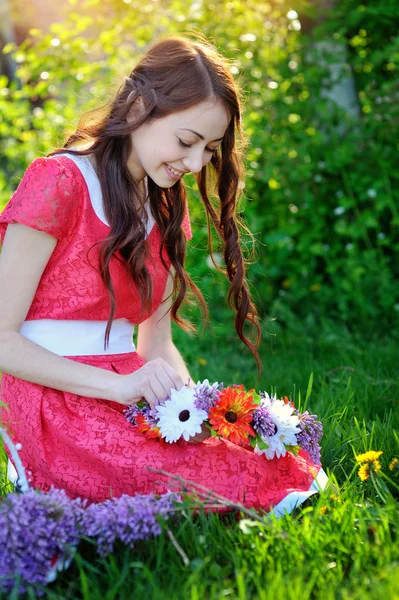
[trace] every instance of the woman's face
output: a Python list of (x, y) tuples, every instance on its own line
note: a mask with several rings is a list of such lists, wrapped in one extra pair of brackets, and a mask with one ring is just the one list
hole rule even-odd
[(198, 173), (211, 160), (212, 152), (219, 146), (226, 131), (231, 118), (222, 104), (218, 100), (210, 99), (183, 111), (177, 112), (162, 118), (149, 121), (131, 134), (133, 149), (128, 161), (128, 167), (134, 178), (138, 182), (148, 175), (161, 189), (173, 186), (187, 172)]

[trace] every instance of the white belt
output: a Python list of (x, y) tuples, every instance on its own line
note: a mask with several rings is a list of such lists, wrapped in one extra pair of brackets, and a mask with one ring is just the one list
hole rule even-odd
[(107, 321), (99, 320), (65, 320), (43, 319), (25, 321), (20, 329), (20, 334), (35, 343), (58, 355), (68, 356), (102, 355), (135, 352), (136, 348), (133, 342), (134, 325), (126, 319), (121, 318), (113, 321), (110, 333), (108, 347), (104, 351), (104, 339)]

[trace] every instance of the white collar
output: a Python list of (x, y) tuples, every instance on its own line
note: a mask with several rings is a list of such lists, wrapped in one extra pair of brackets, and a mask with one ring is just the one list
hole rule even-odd
[[(91, 204), (96, 215), (105, 225), (109, 227), (109, 224), (104, 213), (102, 192), (100, 182), (93, 166), (87, 156), (78, 156), (67, 152), (61, 153), (55, 156), (65, 155), (75, 163), (81, 172), (83, 177), (85, 180), (89, 193)], [(155, 221), (152, 215), (148, 199), (144, 204), (148, 217), (146, 228), (146, 238), (149, 235), (155, 223)], [(147, 179), (145, 179), (145, 187), (147, 192)], [(71, 148), (75, 150), (79, 148)]]

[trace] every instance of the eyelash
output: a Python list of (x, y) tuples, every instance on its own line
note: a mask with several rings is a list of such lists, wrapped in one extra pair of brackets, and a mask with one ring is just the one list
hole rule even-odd
[[(190, 148), (191, 146), (190, 144), (186, 144), (179, 138), (177, 138), (179, 141), (180, 146), (187, 148)], [(206, 150), (212, 154), (216, 154), (217, 150), (217, 148), (213, 149), (215, 150), (205, 148), (207, 149)]]

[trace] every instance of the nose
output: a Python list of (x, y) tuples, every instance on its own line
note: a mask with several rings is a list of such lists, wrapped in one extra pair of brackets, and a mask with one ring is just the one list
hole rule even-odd
[(183, 159), (183, 163), (186, 169), (193, 173), (199, 173), (208, 161), (205, 156), (203, 152), (198, 151), (189, 154)]

